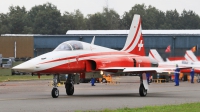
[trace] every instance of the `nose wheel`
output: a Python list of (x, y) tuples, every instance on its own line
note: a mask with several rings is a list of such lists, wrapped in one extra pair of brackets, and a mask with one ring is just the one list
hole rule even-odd
[(53, 98), (58, 98), (59, 94), (59, 92), (58, 88), (53, 88), (51, 93)]
[(51, 94), (53, 98), (58, 98), (59, 95), (59, 91), (57, 87), (59, 87), (57, 85), (58, 81), (57, 81), (59, 77), (57, 76), (59, 75), (53, 75), (53, 88)]

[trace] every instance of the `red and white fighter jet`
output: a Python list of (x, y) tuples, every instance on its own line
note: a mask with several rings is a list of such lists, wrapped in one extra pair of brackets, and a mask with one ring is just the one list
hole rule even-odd
[[(150, 57), (158, 61), (159, 66), (157, 67), (175, 67), (173, 68), (177, 67), (181, 69), (181, 71), (179, 72), (186, 73), (190, 73), (192, 68), (193, 70), (194, 68), (195, 73), (200, 73), (200, 62), (196, 61), (197, 60), (197, 59), (194, 54), (192, 52), (188, 51), (186, 51), (185, 58), (188, 59), (186, 58), (192, 59), (190, 60), (181, 60), (169, 61), (169, 60), (165, 62), (164, 61), (157, 51), (156, 49), (150, 49), (149, 53), (149, 57)], [(169, 70), (169, 72), (173, 72), (175, 71)], [(195, 60), (195, 62), (191, 61), (193, 59), (194, 60)], [(196, 60), (195, 59), (196, 58)]]
[(43, 74), (54, 74), (53, 83), (54, 86), (51, 93), (53, 98), (57, 98), (59, 95), (59, 91), (57, 87), (57, 80), (59, 74), (68, 74), (67, 80), (65, 84), (66, 92), (67, 95), (73, 95), (74, 91), (74, 85), (72, 76), (76, 73), (84, 74), (89, 73), (97, 73), (108, 72), (119, 73), (128, 72), (139, 73), (141, 77), (141, 83), (139, 88), (139, 92), (140, 96), (147, 96), (148, 85), (146, 79), (146, 72), (154, 72), (159, 71), (164, 69), (154, 67), (157, 66), (157, 61), (147, 56), (145, 56), (144, 41), (142, 36), (142, 32), (141, 21), (140, 15), (134, 15), (134, 18), (132, 22), (128, 36), (123, 49), (119, 51), (112, 49), (99, 46), (93, 44), (94, 42), (94, 37), (92, 43), (87, 43), (79, 41), (71, 40), (73, 41), (67, 41), (62, 43), (56, 48), (51, 52), (41, 55), (21, 64), (16, 66), (12, 68), (13, 70), (27, 72), (36, 73), (40, 75)]

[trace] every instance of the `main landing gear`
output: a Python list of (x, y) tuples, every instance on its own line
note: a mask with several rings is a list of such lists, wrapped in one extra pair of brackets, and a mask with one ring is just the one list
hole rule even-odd
[(65, 84), (66, 92), (67, 95), (73, 95), (74, 91), (74, 78), (72, 74), (69, 74)]
[(59, 95), (59, 91), (57, 87), (58, 79), (59, 76), (57, 75), (53, 75), (53, 88), (51, 94), (53, 98), (57, 98)]
[(144, 97), (145, 96), (147, 95), (147, 89), (145, 89), (143, 84), (141, 83), (139, 88), (139, 92), (140, 96)]
[[(145, 88), (145, 85), (148, 86), (147, 84), (147, 80), (145, 80), (146, 78), (146, 73), (142, 73), (144, 74), (140, 75), (140, 82), (139, 93), (141, 97), (145, 97), (147, 94), (147, 88)], [(145, 83), (145, 81), (146, 81), (146, 82)]]

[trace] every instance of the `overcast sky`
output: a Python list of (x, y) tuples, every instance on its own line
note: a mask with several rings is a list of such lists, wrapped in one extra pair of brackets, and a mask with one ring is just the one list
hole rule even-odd
[(93, 14), (97, 12), (102, 12), (103, 8), (104, 7), (108, 5), (108, 7), (114, 9), (121, 17), (125, 11), (129, 11), (135, 4), (143, 4), (143, 3), (147, 6), (151, 5), (162, 11), (178, 9), (177, 10), (180, 14), (184, 9), (188, 11), (188, 10), (192, 10), (199, 15), (200, 15), (200, 1), (198, 0), (0, 0), (0, 13), (7, 13), (8, 11), (9, 6), (18, 6), (22, 7), (23, 6), (28, 10), (32, 9), (30, 8), (36, 5), (41, 5), (45, 3), (49, 2), (57, 6), (58, 10), (60, 10), (62, 14), (63, 13), (66, 11), (70, 12), (74, 12), (74, 10), (79, 9), (85, 15), (89, 14)]

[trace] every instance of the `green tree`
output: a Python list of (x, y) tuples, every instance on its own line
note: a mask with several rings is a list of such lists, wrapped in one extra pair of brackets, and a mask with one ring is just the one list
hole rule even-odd
[(86, 21), (83, 14), (79, 11), (81, 10), (75, 10), (73, 13), (65, 12), (61, 18), (61, 29), (62, 31), (60, 32), (64, 33), (68, 30), (81, 30), (86, 29)]
[(182, 10), (184, 11), (181, 13), (181, 17), (180, 18), (181, 22), (180, 25), (181, 23), (181, 28), (184, 29), (199, 29), (200, 27), (200, 18), (195, 12), (191, 11)]
[(45, 3), (45, 4), (32, 7), (30, 11), (26, 11), (26, 7), (12, 6), (9, 7), (9, 12), (5, 14), (0, 13), (0, 34), (12, 33), (13, 34), (65, 34), (67, 30), (108, 30), (125, 29), (129, 29), (133, 18), (134, 14), (138, 14), (141, 15), (142, 21), (142, 25), (143, 29), (200, 29), (200, 17), (193, 11), (188, 11), (184, 10), (180, 15), (176, 9), (163, 12), (150, 5), (148, 7), (143, 4), (137, 4), (132, 7), (129, 11), (125, 11), (121, 17), (116, 11), (107, 7), (103, 8), (102, 12), (98, 12), (94, 14), (88, 14), (85, 18), (79, 9), (72, 12), (66, 12), (62, 15), (55, 5), (49, 3)]
[(12, 6), (10, 7), (9, 8), (10, 13), (9, 11), (8, 15), (9, 17), (8, 18), (10, 26), (10, 33), (15, 34), (21, 34), (26, 33), (28, 32), (24, 32), (24, 28), (27, 27), (28, 20), (27, 17), (27, 12), (25, 7), (21, 7), (17, 6), (13, 7), (15, 6)]
[(107, 30), (120, 29), (120, 17), (118, 13), (114, 10), (113, 9), (103, 8), (103, 12), (101, 13), (99, 12), (94, 14), (90, 14), (88, 15), (87, 24), (88, 29), (90, 29), (93, 30), (91, 29), (98, 30), (98, 29)]
[(31, 9), (28, 14), (29, 16), (29, 18), (32, 23), (31, 25), (33, 29), (33, 33), (36, 34), (60, 34), (60, 30), (61, 14), (59, 10), (58, 10), (56, 6), (55, 6), (50, 3), (46, 3), (46, 4), (36, 6)]
[(164, 12), (160, 11), (154, 7), (152, 7), (151, 5), (147, 7), (149, 8), (146, 9), (146, 13), (145, 18), (143, 21), (144, 27), (143, 25), (144, 29), (160, 29), (160, 25), (162, 25), (165, 21), (165, 16)]
[(11, 33), (10, 30), (11, 26), (9, 22), (9, 21), (8, 17), (9, 18), (8, 14), (5, 14), (1, 13), (0, 16), (0, 34), (10, 34)]
[(101, 30), (106, 29), (106, 24), (103, 16), (102, 13), (98, 13), (100, 12), (93, 14), (89, 14), (88, 17), (87, 22), (87, 26), (89, 30), (98, 30), (103, 29)]
[(106, 22), (105, 26), (108, 27), (106, 28), (112, 30), (117, 29), (121, 29), (119, 28), (120, 24), (120, 17), (118, 13), (114, 10), (112, 9), (104, 8), (103, 11), (102, 15), (103, 13), (103, 17), (105, 17), (105, 22)]
[(144, 4), (140, 5), (141, 4), (136, 4), (135, 6), (131, 8), (132, 9), (128, 11), (130, 12), (124, 12), (124, 15), (122, 17), (122, 23), (125, 29), (129, 29), (133, 18), (134, 14), (138, 14), (142, 17), (142, 21), (143, 29), (145, 29), (146, 25), (145, 27), (146, 23), (146, 19), (148, 18), (145, 18), (146, 14), (146, 6)]
[(166, 19), (165, 23), (167, 24), (165, 24), (166, 26), (165, 25), (166, 28), (167, 29), (180, 29), (181, 25), (180, 27), (180, 16), (176, 9), (175, 10), (171, 10), (166, 12)]

